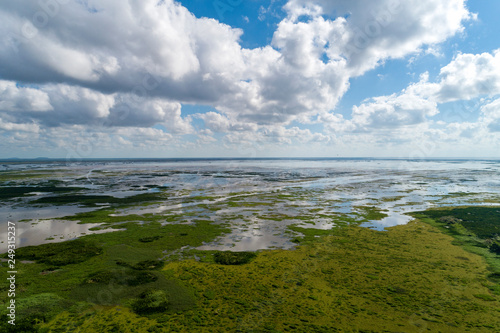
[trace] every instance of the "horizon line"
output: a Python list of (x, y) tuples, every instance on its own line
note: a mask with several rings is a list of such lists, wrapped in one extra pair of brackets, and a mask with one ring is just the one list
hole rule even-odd
[(122, 160), (135, 161), (144, 160), (148, 161), (161, 160), (360, 160), (364, 159), (385, 160), (410, 160), (414, 161), (437, 160), (496, 160), (500, 161), (500, 157), (419, 157), (412, 158), (408, 157), (374, 157), (368, 156), (364, 157), (360, 156), (356, 157), (342, 157), (339, 156), (335, 157), (101, 157), (79, 158), (53, 157), (44, 157), (22, 158), (16, 157), (0, 158), (0, 162), (11, 162), (16, 161), (20, 162), (25, 161), (37, 161), (35, 162), (52, 161), (83, 162), (88, 161), (117, 161)]

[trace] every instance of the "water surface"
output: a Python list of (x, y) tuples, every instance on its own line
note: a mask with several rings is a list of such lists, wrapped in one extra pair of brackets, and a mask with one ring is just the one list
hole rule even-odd
[[(362, 222), (362, 226), (382, 230), (388, 227), (407, 223), (412, 219), (404, 213), (440, 206), (481, 205), (495, 205), (500, 203), (500, 162), (487, 160), (421, 160), (417, 161), (368, 159), (218, 160), (91, 161), (64, 163), (8, 163), (2, 165), (2, 171), (28, 175), (38, 173), (43, 176), (0, 181), (1, 186), (35, 186), (49, 180), (57, 181), (65, 186), (82, 188), (79, 194), (98, 195), (109, 195), (121, 198), (147, 192), (164, 192), (168, 195), (164, 202), (153, 205), (139, 205), (116, 211), (115, 215), (140, 214), (152, 214), (178, 217), (173, 223), (195, 223), (197, 218), (209, 219), (216, 223), (228, 223), (232, 231), (212, 244), (206, 244), (200, 249), (250, 250), (293, 247), (288, 226), (293, 225), (323, 229), (337, 227), (339, 219), (343, 217), (359, 221), (364, 207), (375, 207), (382, 210), (388, 217)], [(98, 208), (87, 208), (76, 205), (32, 207), (29, 202), (41, 196), (55, 195), (48, 193), (34, 195), (1, 202), (0, 213), (0, 237), (6, 238), (6, 222), (25, 220), (31, 221), (18, 223), (18, 246), (43, 243), (49, 237), (51, 241), (71, 239), (91, 232), (90, 226), (55, 219)]]

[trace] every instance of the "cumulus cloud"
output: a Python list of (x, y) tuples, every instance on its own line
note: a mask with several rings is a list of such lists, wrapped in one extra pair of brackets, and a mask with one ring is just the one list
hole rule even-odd
[(173, 140), (173, 136), (158, 129), (152, 128), (121, 128), (116, 130), (116, 134), (123, 140), (129, 141), (131, 145), (138, 144), (143, 147), (147, 147), (152, 144), (152, 145), (165, 144), (170, 142)]
[(158, 98), (149, 98), (139, 97), (132, 94), (116, 94), (115, 99), (116, 103), (110, 111), (109, 117), (104, 121), (103, 125), (110, 126), (141, 127), (150, 127), (156, 124), (163, 124), (172, 134), (190, 134), (193, 130), (190, 116), (182, 117), (181, 112), (181, 104), (177, 102), (173, 102)]
[[(133, 142), (171, 142), (175, 136), (195, 133), (191, 120), (200, 118), (209, 132), (199, 133), (200, 142), (213, 143), (213, 133), (226, 133), (225, 143), (261, 141), (281, 144), (334, 141), (333, 133), (366, 131), (370, 129), (418, 126), (437, 113), (437, 104), (483, 93), (486, 86), (490, 95), (498, 89), (498, 53), (478, 55), (458, 55), (450, 65), (442, 69), (439, 82), (433, 83), (422, 80), (398, 94), (373, 98), (354, 108), (351, 120), (334, 113), (336, 105), (349, 88), (351, 78), (361, 75), (388, 60), (438, 49), (438, 44), (463, 30), (463, 21), (475, 18), (467, 9), (464, 0), (381, 0), (365, 1), (289, 0), (284, 8), (286, 15), (278, 24), (270, 44), (254, 49), (243, 48), (240, 41), (243, 31), (209, 18), (197, 18), (179, 3), (172, 0), (129, 0), (122, 2), (111, 0), (64, 1), (42, 2), (19, 0), (4, 2), (0, 8), (0, 32), (4, 37), (0, 42), (0, 129), (8, 131), (40, 131), (45, 135), (58, 127), (73, 128), (105, 128), (109, 136), (124, 144)], [(191, 116), (182, 115), (182, 103), (211, 105), (215, 111)], [(330, 132), (323, 134), (288, 126), (293, 122), (306, 123), (313, 121), (325, 123)], [(162, 124), (168, 133), (150, 127)], [(267, 8), (260, 14), (271, 14), (274, 10)]]
[(224, 132), (228, 131), (230, 126), (230, 122), (228, 118), (218, 113), (214, 112), (207, 112), (207, 113), (199, 115), (199, 116), (204, 122), (206, 127), (211, 130), (215, 132)]
[[(385, 0), (369, 1), (312, 1), (290, 0), (285, 7), (289, 16), (279, 23), (270, 46), (254, 49), (243, 49), (239, 42), (242, 31), (208, 18), (197, 18), (181, 5), (171, 0), (161, 2), (130, 0), (124, 4), (109, 0), (70, 1), (45, 8), (36, 2), (22, 0), (2, 5), (0, 12), (0, 32), (7, 37), (0, 46), (0, 65), (0, 76), (13, 82), (34, 82), (40, 84), (66, 84), (94, 90), (102, 94), (127, 93), (180, 103), (184, 102), (209, 104), (233, 118), (262, 125), (278, 123), (287, 124), (296, 119), (306, 119), (319, 112), (332, 110), (349, 86), (349, 78), (363, 73), (386, 59), (401, 57), (416, 51), (425, 44), (439, 43), (462, 29), (461, 22), (470, 17), (463, 0), (416, 0), (400, 2)], [(358, 45), (360, 31), (368, 37), (363, 45)], [(94, 101), (102, 106), (98, 114), (110, 112), (102, 102)], [(300, 16), (308, 16), (307, 22), (299, 20)]]
[(0, 81), (0, 113), (12, 120), (16, 119), (25, 122), (35, 122), (41, 125), (51, 127), (74, 125), (99, 126), (110, 127), (118, 126), (131, 127), (150, 127), (160, 123), (175, 134), (187, 134), (193, 131), (190, 117), (181, 117), (181, 103), (167, 101), (163, 99), (142, 97), (129, 93), (118, 93), (108, 94), (82, 87), (59, 84), (50, 84), (42, 85), (37, 88), (17, 87), (15, 83), (10, 81)]
[(484, 123), (491, 132), (500, 132), (500, 99), (497, 99), (485, 105), (481, 109), (481, 113), (482, 115), (481, 122)]
[(39, 131), (39, 127), (37, 124), (31, 123), (33, 124), (25, 123), (14, 123), (6, 121), (4, 121), (1, 117), (0, 119), (0, 130), (11, 131), (31, 132), (35, 132), (35, 133)]
[(359, 129), (365, 129), (393, 128), (419, 124), (425, 122), (429, 116), (433, 116), (438, 113), (437, 107), (437, 103), (413, 95), (405, 94), (398, 95), (394, 94), (393, 95), (374, 98), (372, 102), (361, 104), (363, 105), (353, 107), (352, 118), (352, 123)]
[(304, 15), (319, 15), (334, 17), (344, 25), (345, 32), (340, 39), (336, 36), (330, 40), (330, 48), (337, 54), (347, 58), (351, 75), (360, 75), (386, 59), (403, 57), (411, 53), (419, 52), (424, 45), (434, 45), (441, 42), (463, 30), (462, 21), (475, 18), (467, 9), (465, 5), (466, 0), (455, 0), (451, 1), (441, 0), (413, 0), (409, 1), (395, 0), (380, 0), (372, 1), (356, 0), (348, 1), (336, 0), (332, 1), (328, 0), (290, 0), (285, 7), (291, 18), (296, 19)]
[(11, 112), (28, 111), (47, 111), (53, 109), (50, 103), (48, 95), (40, 90), (29, 87), (18, 86), (15, 82), (0, 80), (0, 111)]
[(438, 103), (445, 103), (460, 100), (468, 100), (480, 97), (490, 97), (500, 94), (500, 50), (496, 50), (491, 53), (473, 54), (466, 54), (460, 53), (448, 64), (441, 68), (436, 82), (429, 82), (428, 72), (421, 75), (421, 80), (417, 83), (411, 85), (406, 89), (406, 93), (417, 95), (427, 99), (432, 100)]
[[(492, 53), (474, 54), (459, 54), (448, 64), (441, 69), (436, 82), (430, 82), (428, 73), (422, 74), (419, 82), (413, 83), (399, 93), (388, 96), (376, 97), (358, 106), (353, 106), (352, 120), (346, 121), (350, 126), (350, 130), (372, 130), (387, 127), (400, 127), (428, 122), (429, 118), (439, 113), (438, 108), (439, 104), (461, 100), (469, 100), (481, 97), (492, 97), (500, 94), (500, 49)], [(481, 112), (482, 116), (481, 121), (488, 123), (491, 130), (497, 130), (497, 118), (499, 106), (495, 101), (482, 107)], [(335, 123), (335, 119), (330, 119), (326, 116), (325, 120), (330, 124)]]
[(440, 74), (440, 80), (436, 94), (436, 99), (441, 102), (445, 102), (465, 99), (465, 100), (477, 97), (483, 95), (492, 96), (500, 93), (500, 50), (495, 50), (492, 54), (488, 53), (476, 54), (460, 54), (449, 64), (441, 69)]
[(250, 123), (234, 121), (219, 113), (213, 112), (212, 111), (204, 114), (197, 114), (196, 116), (202, 119), (205, 125), (209, 130), (220, 133), (230, 131), (256, 131), (258, 128), (256, 124)]
[[(238, 41), (241, 31), (207, 18), (198, 19), (184, 7), (171, 0), (159, 2), (151, 0), (145, 1), (132, 0), (122, 3), (110, 0), (100, 1), (70, 1), (60, 4), (45, 24), (36, 23), (36, 13), (43, 12), (38, 2), (22, 1), (7, 4), (0, 9), (1, 24), (0, 29), (6, 37), (0, 51), (0, 62), (9, 66), (1, 66), (1, 74), (7, 79), (42, 83), (67, 82), (106, 92), (134, 91), (151, 72), (160, 81), (151, 94), (179, 99), (212, 99), (213, 83), (224, 84), (224, 77), (229, 70), (234, 73), (241, 57)], [(25, 37), (27, 18), (32, 18), (35, 32)], [(192, 83), (200, 82), (204, 74), (211, 74), (204, 84), (199, 84), (192, 90)]]

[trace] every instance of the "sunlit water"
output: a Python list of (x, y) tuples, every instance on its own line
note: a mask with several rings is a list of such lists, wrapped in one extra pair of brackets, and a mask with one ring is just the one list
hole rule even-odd
[[(460, 161), (438, 160), (414, 161), (398, 160), (336, 159), (332, 160), (243, 160), (147, 161), (111, 161), (105, 162), (4, 164), (1, 170), (22, 172), (31, 171), (49, 172), (56, 170), (55, 176), (47, 178), (61, 180), (65, 186), (81, 187), (84, 194), (96, 194), (123, 197), (148, 192), (167, 190), (170, 195), (166, 201), (158, 205), (130, 208), (116, 214), (190, 214), (182, 223), (191, 223), (193, 212), (199, 212), (200, 217), (211, 219), (215, 222), (239, 215), (243, 217), (231, 220), (232, 232), (213, 243), (203, 245), (200, 249), (255, 250), (274, 247), (289, 248), (293, 246), (286, 232), (290, 224), (311, 228), (329, 229), (336, 226), (334, 222), (321, 217), (307, 223), (293, 219), (314, 208), (320, 214), (353, 214), (358, 206), (374, 206), (385, 210), (388, 217), (361, 225), (379, 230), (393, 226), (408, 223), (412, 218), (404, 213), (441, 206), (480, 205), (492, 205), (500, 203), (500, 161)], [(44, 207), (34, 208), (28, 205), (30, 197), (17, 201), (3, 202), (0, 208), (0, 240), (3, 247), (7, 238), (6, 221), (16, 222), (22, 220), (32, 221), (17, 223), (18, 246), (41, 244), (51, 238), (55, 241), (69, 239), (90, 233), (91, 225), (83, 225), (73, 222), (53, 219), (92, 209), (73, 206)], [(230, 207), (224, 205), (231, 200), (254, 202), (259, 196), (268, 194), (273, 191), (296, 195), (292, 202), (282, 200), (271, 205), (254, 207)], [(266, 214), (285, 214), (291, 218), (278, 221), (265, 219)], [(198, 208), (201, 203), (219, 208), (210, 214)], [(22, 185), (35, 185), (42, 182), (43, 178), (23, 181)], [(192, 202), (186, 201), (187, 197), (205, 196), (210, 198)]]

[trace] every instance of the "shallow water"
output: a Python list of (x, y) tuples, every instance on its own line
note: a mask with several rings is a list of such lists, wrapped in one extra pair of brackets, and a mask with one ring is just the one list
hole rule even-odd
[[(186, 217), (173, 223), (190, 223), (197, 218), (211, 219), (215, 223), (229, 223), (232, 232), (212, 244), (206, 244), (200, 249), (254, 250), (273, 247), (292, 248), (287, 227), (293, 224), (309, 228), (327, 229), (336, 226), (335, 221), (317, 215), (345, 216), (357, 220), (360, 206), (372, 206), (382, 209), (388, 216), (380, 220), (371, 220), (360, 225), (378, 230), (406, 223), (412, 219), (404, 213), (440, 206), (452, 206), (500, 203), (500, 161), (453, 161), (441, 160), (419, 161), (358, 159), (348, 160), (257, 160), (101, 161), (93, 162), (9, 164), (1, 166), (4, 171), (26, 172), (32, 170), (42, 173), (57, 169), (52, 179), (63, 181), (64, 185), (81, 187), (79, 194), (108, 195), (123, 197), (142, 193), (164, 191), (169, 197), (161, 204), (133, 207), (117, 211), (116, 215), (136, 214), (177, 215)], [(30, 197), (21, 200), (1, 202), (0, 221), (3, 233), (7, 221), (18, 221), (22, 219), (39, 219), (38, 224), (23, 231), (20, 240), (22, 245), (41, 243), (48, 237), (78, 237), (90, 227), (52, 219), (94, 209), (71, 206), (46, 207), (34, 208), (29, 206)], [(45, 179), (13, 180), (8, 185), (35, 185)], [(40, 236), (30, 230), (39, 230)], [(299, 219), (305, 215), (309, 220)]]
[[(36, 219), (30, 222), (20, 222), (16, 223), (16, 247), (35, 245), (46, 243), (57, 242), (74, 239), (89, 234), (102, 233), (115, 231), (118, 229), (88, 230), (101, 224), (78, 224), (78, 221), (45, 220), (36, 220)], [(7, 227), (0, 231), (0, 253), (7, 252)]]

